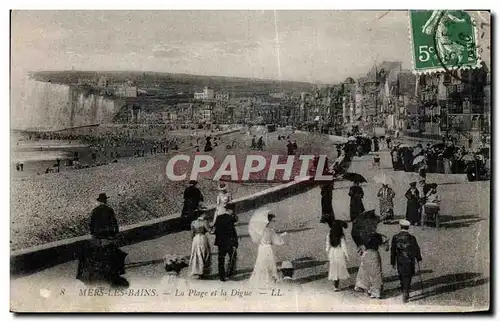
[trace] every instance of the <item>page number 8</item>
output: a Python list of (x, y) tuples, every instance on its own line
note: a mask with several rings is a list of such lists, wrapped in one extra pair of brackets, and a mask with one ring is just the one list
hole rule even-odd
[(419, 46), (419, 61), (423, 62), (427, 62), (430, 58), (430, 54), (434, 52), (434, 48), (433, 47), (425, 46)]

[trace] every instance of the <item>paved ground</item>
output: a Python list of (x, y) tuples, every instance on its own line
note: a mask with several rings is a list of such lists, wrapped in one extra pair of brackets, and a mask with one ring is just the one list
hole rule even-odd
[[(442, 229), (413, 227), (410, 231), (417, 237), (423, 254), (422, 271), (422, 285), (418, 276), (414, 281), (412, 302), (406, 306), (409, 310), (430, 310), (441, 310), (443, 305), (466, 310), (485, 308), (489, 302), (489, 246), (490, 186), (489, 182), (474, 183), (462, 182), (455, 184), (445, 184), (438, 188), (442, 198)], [(326, 279), (327, 273), (325, 246), (327, 227), (318, 223), (320, 215), (320, 189), (314, 189), (308, 192), (269, 206), (277, 213), (277, 230), (289, 232), (284, 246), (276, 247), (277, 261), (292, 260), (297, 265), (296, 277), (299, 284), (315, 292), (313, 296), (326, 296), (331, 303), (321, 308), (328, 311), (345, 310), (347, 303), (364, 303), (355, 310), (382, 310), (389, 305), (395, 305), (394, 310), (406, 309), (400, 304), (399, 285), (396, 274), (389, 265), (389, 253), (381, 250), (384, 276), (384, 300), (373, 300), (352, 291), (358, 264), (354, 244), (348, 235), (348, 242), (351, 259), (349, 266), (352, 278), (342, 283), (343, 291), (338, 293), (331, 292), (331, 283)], [(136, 244), (123, 248), (129, 254), (127, 261), (135, 265), (127, 270), (126, 276), (132, 287), (156, 287), (163, 276), (161, 260), (166, 253), (190, 254), (190, 237), (187, 231)], [(21, 299), (31, 292), (38, 297), (39, 289), (46, 288), (54, 292), (68, 285), (73, 285), (77, 262), (71, 262), (28, 276), (13, 280), (11, 286), (11, 297)], [(257, 252), (257, 246), (248, 238), (247, 225), (251, 213), (240, 214), (240, 223), (237, 227), (240, 239), (237, 281), (244, 281), (250, 276)], [(340, 183), (334, 193), (334, 208), (338, 219), (348, 219), (348, 201), (346, 183)], [(352, 170), (362, 173), (369, 179), (379, 170), (371, 170), (370, 155), (353, 161)], [(378, 202), (375, 197), (378, 187), (374, 182), (363, 185), (365, 192), (365, 208), (378, 208)], [(404, 216), (405, 206), (404, 194), (406, 183), (396, 187), (395, 212), (400, 217)], [(427, 181), (443, 183), (458, 182), (457, 176), (434, 175)], [(390, 225), (381, 225), (378, 231), (390, 237), (399, 230), (397, 223)], [(389, 155), (382, 152), (382, 164), (384, 168), (389, 167)], [(219, 286), (215, 270), (209, 282)], [(213, 305), (208, 308), (194, 305), (190, 309), (206, 310), (214, 309)], [(309, 309), (321, 309), (313, 299)], [(161, 303), (151, 309), (160, 310), (167, 302)], [(337, 308), (332, 303), (344, 304), (344, 309)], [(396, 177), (403, 181), (404, 173), (397, 173)], [(216, 255), (212, 267), (216, 270)], [(299, 307), (291, 305), (290, 310)], [(213, 255), (218, 250), (214, 246)], [(306, 297), (299, 301), (308, 301)]]

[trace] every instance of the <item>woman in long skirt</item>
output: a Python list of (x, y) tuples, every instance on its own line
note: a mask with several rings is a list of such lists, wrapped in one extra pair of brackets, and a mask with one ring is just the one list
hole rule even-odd
[(320, 223), (325, 223), (329, 225), (335, 220), (335, 217), (332, 203), (333, 201), (333, 182), (329, 183), (322, 184), (321, 189), (321, 211), (322, 211)]
[(197, 219), (191, 223), (191, 230), (193, 239), (190, 260), (189, 275), (194, 277), (201, 278), (210, 271), (210, 248), (208, 240), (206, 233), (210, 231), (210, 228), (204, 213), (200, 213)]
[(407, 198), (406, 218), (413, 226), (419, 223), (421, 219), (420, 216), (420, 211), (421, 207), (420, 202), (420, 195), (418, 190), (416, 186), (416, 182), (410, 183), (410, 187), (405, 194), (406, 199)]
[(368, 243), (364, 245), (364, 249), (361, 258), (361, 262), (358, 273), (355, 286), (355, 291), (365, 291), (370, 297), (379, 299), (381, 298), (383, 282), (382, 281), (382, 273), (381, 258), (378, 250), (381, 245), (386, 245), (386, 250), (388, 250), (387, 238), (381, 234), (375, 233), (368, 239)]
[(358, 215), (364, 212), (365, 210), (363, 203), (364, 192), (362, 188), (361, 186), (360, 188), (359, 182), (354, 182), (350, 189), (348, 194), (350, 197), (350, 217), (352, 221), (354, 221)]
[(253, 272), (249, 280), (250, 285), (253, 287), (261, 288), (266, 288), (271, 286), (280, 281), (280, 278), (276, 264), (276, 261), (272, 247), (274, 245), (284, 245), (283, 237), (287, 234), (285, 233), (279, 235), (274, 231), (273, 227), (275, 220), (275, 215), (269, 213), (268, 218), (268, 223), (264, 230), (259, 244), (257, 257)]
[(339, 291), (340, 279), (344, 280), (349, 278), (349, 274), (347, 270), (347, 264), (348, 254), (343, 229), (348, 226), (343, 222), (336, 220), (331, 223), (331, 229), (326, 240), (326, 249), (329, 261), (328, 281), (329, 280), (334, 282), (334, 291)]

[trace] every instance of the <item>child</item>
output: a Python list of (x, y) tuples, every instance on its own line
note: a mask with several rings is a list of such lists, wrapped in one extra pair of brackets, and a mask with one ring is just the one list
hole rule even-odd
[(347, 270), (347, 265), (348, 255), (343, 228), (347, 227), (347, 223), (337, 220), (332, 223), (331, 229), (326, 240), (326, 250), (328, 254), (329, 262), (328, 280), (334, 281), (334, 291), (336, 292), (340, 290), (340, 279), (349, 279), (349, 274)]
[(377, 168), (380, 169), (380, 156), (377, 154), (375, 154), (373, 158), (373, 168)]

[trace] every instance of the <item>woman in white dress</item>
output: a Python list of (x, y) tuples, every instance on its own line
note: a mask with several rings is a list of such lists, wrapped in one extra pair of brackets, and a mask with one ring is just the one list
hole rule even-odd
[(341, 221), (335, 220), (332, 224), (331, 229), (326, 239), (326, 249), (329, 260), (329, 265), (328, 280), (329, 280), (334, 282), (334, 291), (339, 291), (340, 279), (344, 280), (349, 278), (349, 274), (347, 268), (348, 253), (347, 250), (343, 227), (347, 228), (347, 225)]
[(194, 277), (201, 278), (206, 274), (209, 273), (210, 267), (210, 247), (208, 239), (206, 234), (210, 231), (210, 228), (204, 213), (199, 211), (199, 217), (191, 223), (192, 241), (192, 247), (191, 251), (189, 271), (189, 275)]
[(232, 200), (232, 196), (228, 191), (227, 185), (225, 183), (221, 183), (219, 186), (219, 192), (217, 196), (216, 210), (214, 216), (212, 223), (212, 227), (215, 223), (215, 221), (217, 217), (218, 216), (225, 213), (225, 208)]
[(273, 228), (275, 220), (275, 215), (267, 212), (267, 223), (262, 232), (259, 244), (256, 262), (251, 276), (249, 282), (252, 287), (263, 288), (269, 287), (280, 281), (280, 279), (272, 246), (275, 245), (284, 245), (283, 237), (286, 236), (286, 232), (280, 235), (275, 232)]

